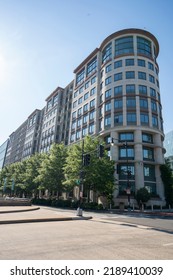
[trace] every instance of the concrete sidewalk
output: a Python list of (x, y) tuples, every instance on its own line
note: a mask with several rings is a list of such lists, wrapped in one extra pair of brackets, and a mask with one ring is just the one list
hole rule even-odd
[(68, 213), (64, 213), (54, 212), (48, 209), (44, 209), (36, 206), (4, 206), (6, 207), (2, 206), (0, 208), (0, 224), (9, 224), (24, 223), (28, 223), (49, 222), (62, 221), (83, 220), (87, 220), (92, 218), (93, 217), (73, 216)]

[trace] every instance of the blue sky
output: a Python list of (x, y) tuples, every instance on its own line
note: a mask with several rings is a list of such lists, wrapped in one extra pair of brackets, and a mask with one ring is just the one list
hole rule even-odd
[(165, 132), (172, 130), (173, 126), (172, 120), (173, 116), (173, 97), (173, 57), (172, 53), (173, 47), (173, 0), (125, 0), (121, 1), (117, 0), (6, 0), (0, 0), (0, 145), (7, 139), (9, 135), (19, 127), (36, 108), (40, 109), (44, 107), (46, 97), (58, 86), (64, 87), (73, 80), (74, 76), (73, 71), (95, 48), (100, 46), (101, 42), (109, 35), (121, 29), (128, 28), (141, 28), (153, 33), (159, 41), (160, 47), (158, 62), (160, 69), (159, 80), (160, 78), (161, 98), (163, 107), (164, 127)]

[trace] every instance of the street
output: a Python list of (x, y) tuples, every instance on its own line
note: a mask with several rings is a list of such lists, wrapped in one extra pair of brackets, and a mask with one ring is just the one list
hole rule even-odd
[[(1, 246), (0, 257), (1, 260), (7, 260), (11, 259), (16, 260), (41, 260), (45, 259), (50, 260), (78, 260), (102, 260), (106, 259), (123, 260), (140, 260), (145, 259), (160, 260), (173, 260), (173, 219), (165, 219), (157, 217), (143, 216), (128, 214), (130, 215), (120, 215), (116, 214), (84, 212), (84, 216), (93, 216), (92, 220), (79, 220), (37, 223), (13, 224), (0, 225), (0, 248)], [(43, 207), (39, 210), (43, 214), (51, 213), (55, 215), (75, 216), (77, 211), (63, 210), (52, 208)], [(32, 215), (38, 215), (38, 211), (34, 211)], [(21, 214), (12, 214), (16, 216)]]

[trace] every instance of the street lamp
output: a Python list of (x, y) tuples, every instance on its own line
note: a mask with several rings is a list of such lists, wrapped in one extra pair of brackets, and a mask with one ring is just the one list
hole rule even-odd
[(80, 178), (80, 182), (79, 197), (79, 205), (77, 209), (77, 216), (81, 216), (83, 215), (81, 205), (82, 207), (83, 193), (83, 185), (84, 173), (83, 169), (84, 165), (84, 138), (82, 141), (82, 149), (81, 158), (82, 156), (81, 160), (82, 158), (81, 165)]
[[(126, 165), (127, 182), (126, 187), (126, 191), (128, 202), (128, 211), (130, 211), (130, 197), (131, 191), (130, 182), (131, 172), (128, 167), (129, 162), (128, 161), (128, 144), (126, 140), (123, 144), (124, 148), (125, 146), (126, 152), (126, 163), (127, 167)], [(113, 138), (111, 138), (111, 146), (114, 146), (115, 142), (114, 144), (114, 140), (119, 141), (119, 139)]]

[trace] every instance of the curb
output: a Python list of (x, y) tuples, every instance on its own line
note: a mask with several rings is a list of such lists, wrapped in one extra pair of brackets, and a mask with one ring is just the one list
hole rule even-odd
[(91, 217), (63, 217), (65, 218), (61, 217), (63, 218), (40, 218), (40, 219), (38, 218), (34, 219), (12, 220), (8, 220), (0, 221), (0, 224), (12, 224), (25, 223), (29, 223), (46, 222), (50, 222), (61, 221), (65, 221), (82, 220), (88, 220), (93, 218)]
[(29, 208), (25, 209), (15, 210), (3, 210), (1, 211), (0, 209), (0, 214), (10, 213), (25, 212), (33, 211), (38, 210), (41, 208), (39, 207), (35, 207), (30, 209)]

